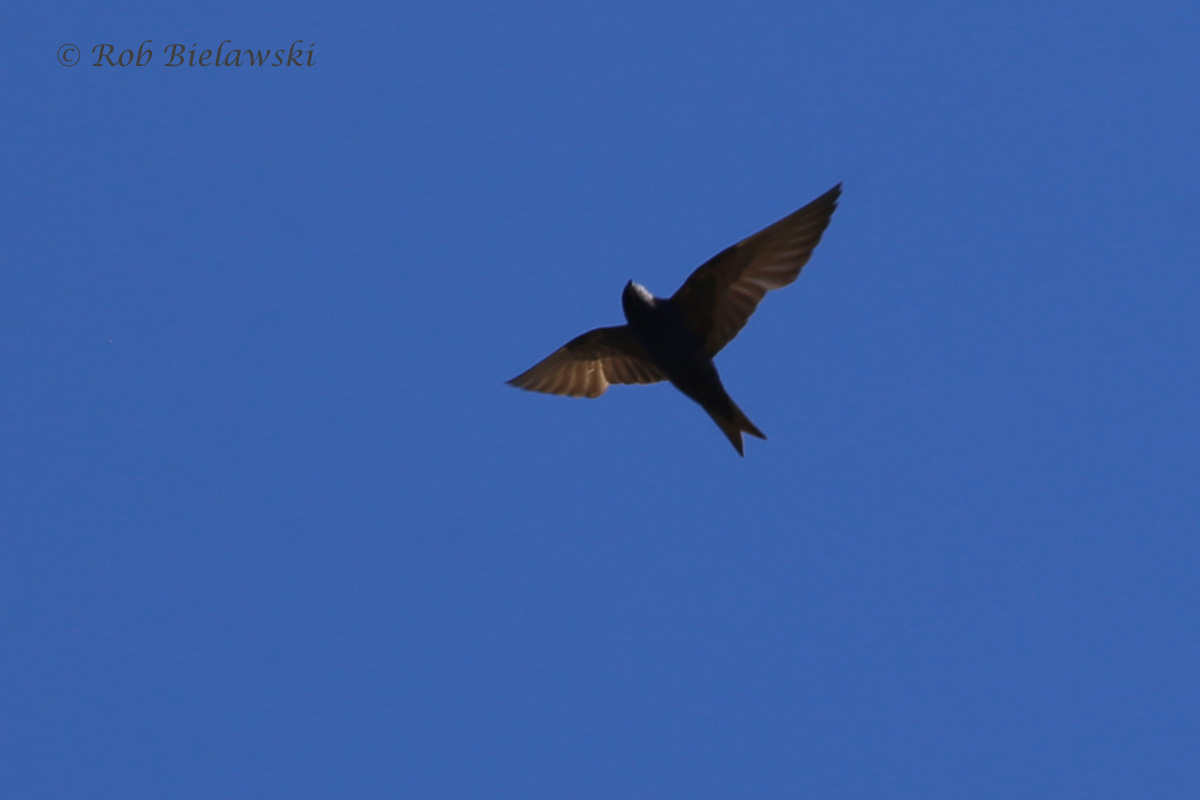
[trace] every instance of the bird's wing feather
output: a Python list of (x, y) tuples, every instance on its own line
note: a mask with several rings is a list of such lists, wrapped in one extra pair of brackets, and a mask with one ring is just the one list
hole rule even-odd
[(510, 380), (509, 384), (525, 390), (577, 397), (595, 398), (604, 393), (610, 384), (646, 384), (664, 380), (664, 376), (651, 360), (628, 326), (615, 326), (595, 329), (576, 337), (525, 372)]
[(709, 357), (713, 356), (738, 334), (769, 290), (780, 288), (793, 282), (819, 242), (836, 207), (842, 187), (838, 185), (795, 212), (716, 255), (693, 272), (671, 299), (679, 308), (687, 325), (704, 343)]

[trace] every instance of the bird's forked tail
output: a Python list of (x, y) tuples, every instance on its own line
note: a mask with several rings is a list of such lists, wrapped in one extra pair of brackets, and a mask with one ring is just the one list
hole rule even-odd
[(738, 453), (744, 457), (743, 432), (764, 440), (766, 439), (765, 435), (757, 428), (735, 404), (730, 401), (729, 407), (730, 415), (709, 412), (713, 419), (734, 446)]

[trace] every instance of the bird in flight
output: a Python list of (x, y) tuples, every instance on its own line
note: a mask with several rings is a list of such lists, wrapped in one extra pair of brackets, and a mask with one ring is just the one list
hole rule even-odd
[(628, 324), (595, 329), (580, 335), (507, 383), (525, 390), (577, 397), (597, 398), (612, 384), (646, 384), (668, 380), (709, 414), (740, 455), (744, 455), (742, 432), (763, 439), (767, 438), (734, 403), (723, 386), (712, 358), (741, 331), (767, 292), (791, 284), (808, 261), (830, 221), (841, 192), (840, 183), (809, 204), (721, 252), (695, 270), (670, 298), (658, 298), (631, 279), (622, 292), (622, 307)]

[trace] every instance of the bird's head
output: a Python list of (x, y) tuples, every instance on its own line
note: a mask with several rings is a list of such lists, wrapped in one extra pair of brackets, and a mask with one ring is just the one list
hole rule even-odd
[(622, 306), (626, 319), (632, 323), (637, 318), (643, 318), (647, 312), (656, 305), (657, 299), (642, 285), (630, 280), (624, 289), (622, 295)]

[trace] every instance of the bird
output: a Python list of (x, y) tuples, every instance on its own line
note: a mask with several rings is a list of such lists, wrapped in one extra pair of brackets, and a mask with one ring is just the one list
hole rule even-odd
[(649, 384), (667, 380), (705, 410), (743, 458), (743, 433), (765, 440), (766, 436), (750, 421), (725, 390), (712, 359), (741, 331), (768, 291), (794, 283), (826, 230), (841, 194), (841, 182), (805, 206), (717, 254), (695, 270), (670, 298), (657, 297), (632, 279), (624, 287), (621, 299), (626, 325), (596, 328), (576, 337), (527, 370), (506, 383), (528, 391), (587, 398), (599, 397), (613, 384)]

